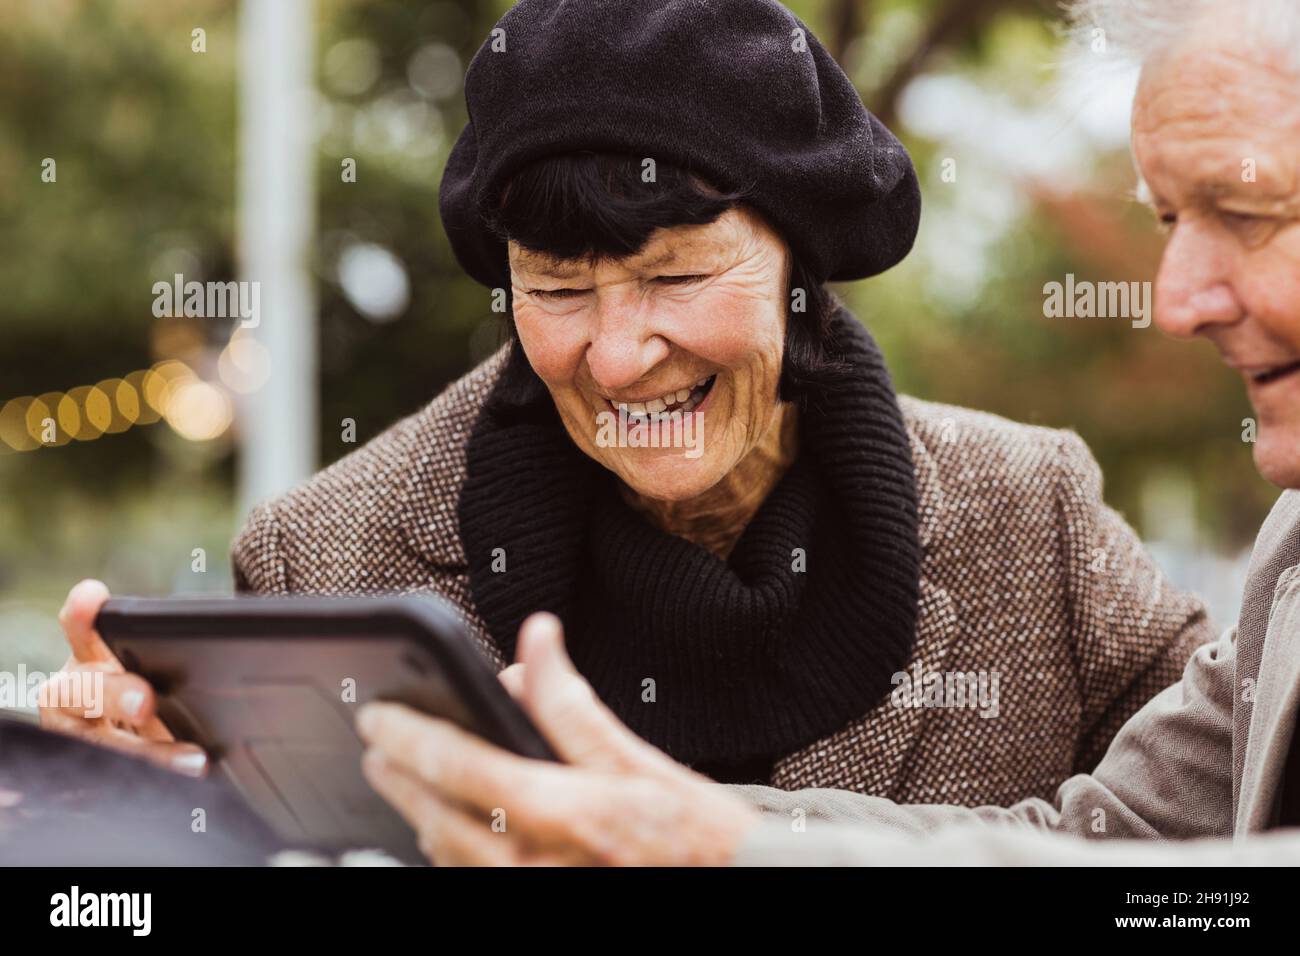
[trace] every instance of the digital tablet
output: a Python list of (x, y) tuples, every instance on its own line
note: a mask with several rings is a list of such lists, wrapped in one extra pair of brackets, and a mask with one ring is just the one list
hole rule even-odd
[(221, 774), (287, 844), (325, 849), (379, 848), (404, 861), (423, 862), (413, 829), (367, 784), (360, 767), (363, 745), (354, 727), (356, 710), (370, 700), (395, 701), (450, 720), (506, 750), (534, 759), (557, 759), (548, 744), (499, 681), (493, 669), (451, 611), (437, 598), (422, 595), (371, 597), (240, 597), (220, 599), (111, 598), (95, 620), (98, 632), (126, 669), (145, 677), (158, 692), (158, 716), (177, 739), (197, 743), (209, 754), (210, 774)]

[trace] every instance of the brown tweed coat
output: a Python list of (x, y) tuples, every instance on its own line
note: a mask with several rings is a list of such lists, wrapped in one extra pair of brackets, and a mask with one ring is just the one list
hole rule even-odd
[[(1073, 433), (1017, 424), (992, 415), (905, 398), (901, 401), (916, 468), (923, 559), (918, 630), (912, 665), (923, 674), (998, 673), (998, 714), (987, 718), (975, 707), (898, 707), (888, 698), (846, 728), (776, 762), (770, 784), (779, 788), (831, 787), (878, 795), (902, 802), (1006, 805), (1029, 796), (1048, 797), (1065, 778), (1092, 769), (1121, 725), (1155, 693), (1177, 680), (1194, 649), (1214, 637), (1199, 601), (1169, 585), (1126, 523), (1101, 501), (1101, 475), (1085, 444)], [(464, 478), (466, 445), (475, 417), (505, 358), (504, 349), (451, 386), (429, 404), (284, 496), (256, 507), (232, 548), (239, 590), (276, 594), (436, 590), (459, 607), (471, 632), (499, 668), (505, 663), (474, 611), (457, 524), (458, 491)]]

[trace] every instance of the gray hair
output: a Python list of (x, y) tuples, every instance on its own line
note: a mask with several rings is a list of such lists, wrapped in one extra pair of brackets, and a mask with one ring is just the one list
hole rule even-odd
[(1106, 50), (1126, 60), (1142, 64), (1159, 55), (1180, 39), (1206, 12), (1234, 5), (1239, 8), (1241, 21), (1261, 42), (1285, 54), (1288, 62), (1300, 71), (1300, 0), (1065, 0), (1072, 34), (1085, 46), (1093, 46), (1099, 37), (1104, 40)]

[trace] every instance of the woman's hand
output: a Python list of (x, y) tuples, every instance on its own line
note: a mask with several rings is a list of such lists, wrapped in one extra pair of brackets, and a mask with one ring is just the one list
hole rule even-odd
[(525, 759), (501, 750), (445, 720), (427, 717), (399, 704), (370, 703), (359, 713), (358, 728), (369, 746), (362, 765), (369, 782), (418, 830), (422, 852), (441, 865), (613, 864), (618, 865), (717, 865), (729, 862), (744, 835), (758, 822), (758, 811), (708, 779), (680, 765), (633, 734), (596, 697), (590, 685), (576, 672), (563, 649), (560, 622), (550, 614), (535, 614), (522, 625), (517, 660), (500, 677), (565, 763), (559, 764)]
[(126, 672), (93, 627), (97, 613), (109, 596), (107, 587), (97, 580), (84, 580), (72, 588), (58, 617), (72, 653), (65, 665), (40, 689), (39, 721), (44, 728), (75, 734), (94, 743), (135, 754), (182, 773), (200, 777), (206, 771), (206, 756), (197, 745), (176, 742), (155, 714), (156, 699), (153, 689), (143, 677)]

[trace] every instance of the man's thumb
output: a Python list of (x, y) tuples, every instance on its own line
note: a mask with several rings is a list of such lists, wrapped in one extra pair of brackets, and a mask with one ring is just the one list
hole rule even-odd
[(568, 763), (601, 769), (624, 770), (641, 765), (642, 749), (648, 747), (620, 722), (596, 696), (590, 684), (578, 673), (564, 649), (561, 623), (553, 614), (539, 613), (529, 617), (521, 627), (516, 660), (524, 664), (523, 704), (559, 756)]

